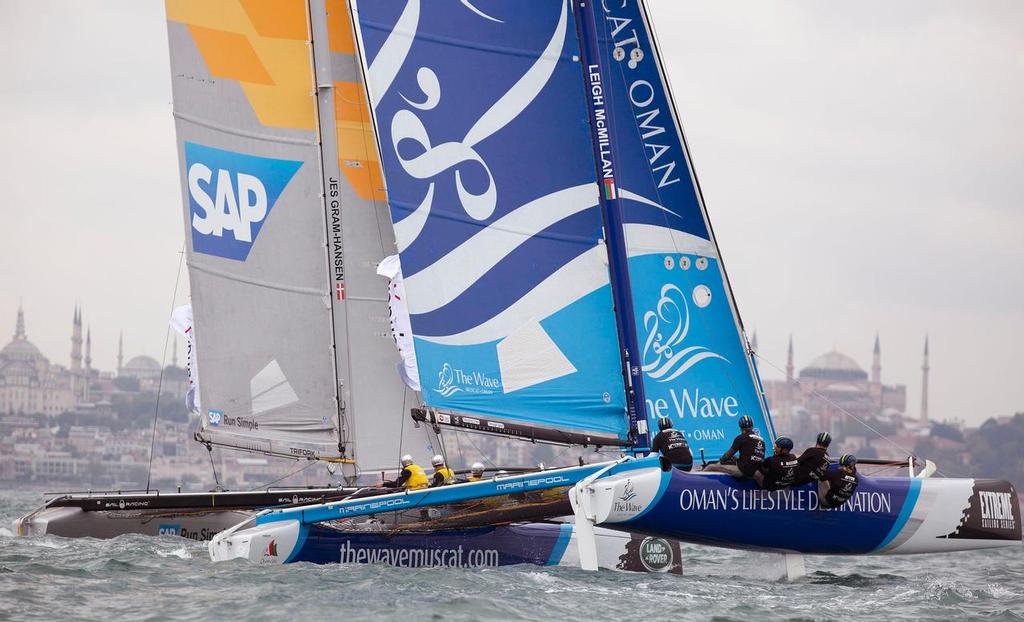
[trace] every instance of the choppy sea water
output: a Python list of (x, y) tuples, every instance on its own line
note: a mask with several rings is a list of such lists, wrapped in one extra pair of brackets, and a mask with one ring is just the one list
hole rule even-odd
[(807, 577), (792, 584), (781, 580), (778, 556), (684, 546), (684, 576), (610, 572), (587, 573), (576, 569), (520, 566), (484, 570), (408, 569), (360, 565), (325, 565), (258, 566), (242, 562), (211, 565), (204, 544), (171, 537), (124, 536), (111, 540), (12, 537), (11, 521), (39, 504), (40, 496), (30, 492), (0, 492), (0, 620), (40, 619), (117, 620), (477, 620), (625, 620), (629, 619), (804, 620), (920, 620), (949, 619), (1024, 620), (1024, 548), (954, 554), (898, 557), (807, 557)]

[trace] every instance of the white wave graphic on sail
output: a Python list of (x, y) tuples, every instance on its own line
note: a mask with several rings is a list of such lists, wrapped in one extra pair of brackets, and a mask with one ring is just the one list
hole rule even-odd
[[(404, 171), (413, 178), (428, 181), (426, 193), (415, 210), (395, 225), (396, 241), (400, 253), (409, 247), (421, 234), (432, 209), (436, 178), (443, 173), (452, 171), (460, 203), (468, 216), (478, 221), (490, 218), (497, 206), (497, 189), (489, 167), (476, 151), (474, 147), (506, 126), (526, 109), (542, 91), (556, 69), (568, 31), (568, 2), (563, 0), (559, 20), (550, 39), (533, 64), (513, 85), (478, 118), (460, 142), (453, 141), (434, 145), (418, 114), (406, 109), (397, 111), (390, 121), (392, 147)], [(369, 69), (371, 98), (374, 110), (406, 62), (415, 34), (419, 13), (419, 1), (410, 0)], [(437, 107), (442, 97), (441, 86), (435, 72), (428, 67), (420, 67), (417, 72), (417, 85), (425, 97), (422, 103), (400, 94), (407, 104), (419, 111), (430, 111)], [(487, 188), (481, 193), (472, 193), (464, 186), (459, 168), (468, 162), (482, 167), (487, 177)], [(412, 140), (424, 150), (418, 156), (404, 158), (398, 144)], [(464, 0), (463, 4), (479, 16), (501, 23)]]
[(449, 363), (446, 362), (438, 376), (438, 386), (433, 390), (442, 396), (447, 398), (456, 393), (460, 392), (462, 389), (454, 383), (454, 373)]
[[(407, 278), (405, 284), (410, 300), (410, 312), (414, 315), (426, 313), (440, 308), (453, 301), (518, 247), (542, 231), (584, 210), (594, 207), (598, 204), (597, 185), (589, 183), (560, 190), (532, 201), (512, 211), (483, 229), (428, 267)], [(437, 283), (444, 283), (444, 289), (438, 287)]]
[(408, 0), (406, 6), (395, 25), (368, 69), (368, 78), (371, 106), (375, 109), (384, 95), (390, 88), (406, 59), (415, 37), (419, 19), (420, 5), (420, 0)]
[(667, 382), (673, 380), (700, 362), (709, 359), (719, 359), (729, 362), (725, 358), (703, 346), (691, 346), (678, 349), (686, 339), (690, 325), (690, 315), (686, 295), (679, 287), (670, 283), (663, 286), (655, 309), (644, 313), (643, 324), (647, 332), (642, 358), (642, 369), (650, 378), (660, 382)]
[[(609, 285), (607, 251), (602, 241), (592, 248), (570, 261), (546, 278), (500, 313), (476, 326), (452, 335), (440, 336), (417, 336), (418, 339), (444, 345), (474, 345), (502, 339), (527, 322), (546, 318), (599, 289)], [(664, 245), (669, 242), (676, 249), (704, 249), (709, 243), (700, 237), (655, 225), (628, 223), (623, 227), (630, 243), (628, 256), (632, 257), (665, 252)], [(452, 262), (447, 266), (454, 270), (459, 264)], [(700, 252), (704, 256), (715, 256), (710, 253)], [(680, 252), (697, 252), (694, 250), (683, 250)]]

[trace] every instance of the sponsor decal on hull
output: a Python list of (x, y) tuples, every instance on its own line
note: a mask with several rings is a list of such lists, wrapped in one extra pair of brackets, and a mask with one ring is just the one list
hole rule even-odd
[(344, 542), (340, 548), (340, 563), (362, 563), (379, 564), (402, 567), (486, 568), (499, 566), (500, 554), (496, 549), (466, 549), (462, 544), (449, 548), (440, 547), (436, 548), (404, 547), (399, 548), (387, 547), (367, 547), (355, 546), (350, 542)]
[(639, 557), (642, 564), (645, 569), (651, 572), (666, 572), (670, 570), (674, 561), (672, 548), (670, 544), (666, 539), (653, 537), (645, 538), (641, 543), (639, 553)]
[(206, 542), (210, 540), (218, 533), (219, 529), (204, 528), (196, 529), (191, 529), (186, 526), (184, 527), (179, 524), (160, 524), (158, 528), (158, 535), (178, 536), (189, 540)]
[(994, 480), (975, 480), (969, 504), (964, 511), (960, 522), (954, 530), (939, 538), (958, 539), (995, 539), (1020, 540), (1022, 535), (1021, 526), (1021, 510), (1013, 486), (1007, 482)]

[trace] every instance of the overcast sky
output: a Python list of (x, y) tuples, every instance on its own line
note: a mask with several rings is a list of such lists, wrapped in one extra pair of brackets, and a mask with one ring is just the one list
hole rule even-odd
[[(746, 326), (757, 330), (762, 356), (784, 367), (786, 340), (794, 334), (797, 369), (835, 346), (869, 368), (875, 331), (881, 335), (884, 382), (908, 384), (908, 412), (919, 413), (921, 348), (926, 333), (931, 334), (931, 413), (935, 419), (958, 417), (974, 422), (1024, 409), (1024, 208), (1024, 2), (984, 0), (832, 3), (649, 0), (669, 73), (711, 215)], [(85, 321), (92, 327), (94, 366), (114, 368), (118, 333), (123, 329), (127, 356), (146, 354), (160, 359), (183, 238), (163, 2), (0, 1), (0, 78), (0, 177), (6, 196), (0, 204), (0, 343), (13, 332), (18, 301), (24, 301), (28, 335), (50, 359), (67, 365), (73, 304), (81, 302)], [(187, 301), (187, 280), (183, 273), (178, 302)], [(763, 363), (766, 378), (780, 375)]]

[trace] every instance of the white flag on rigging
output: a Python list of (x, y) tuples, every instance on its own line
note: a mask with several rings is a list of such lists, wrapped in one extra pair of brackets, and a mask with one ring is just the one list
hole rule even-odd
[(392, 255), (383, 259), (378, 266), (377, 274), (390, 280), (389, 293), (389, 308), (392, 333), (402, 361), (397, 367), (398, 373), (405, 384), (416, 392), (421, 390), (408, 308), (405, 300), (406, 296), (399, 257), (398, 255)]
[(200, 402), (198, 375), (195, 353), (195, 343), (193, 337), (193, 319), (191, 305), (187, 304), (178, 307), (173, 310), (169, 323), (171, 327), (186, 339), (186, 364), (189, 382), (189, 388), (185, 398), (187, 409), (191, 412), (202, 414)]

